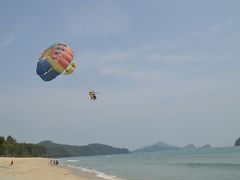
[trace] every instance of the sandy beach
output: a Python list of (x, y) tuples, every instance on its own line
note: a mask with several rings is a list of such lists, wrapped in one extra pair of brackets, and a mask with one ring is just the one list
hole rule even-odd
[[(0, 157), (0, 179), (3, 180), (43, 180), (41, 179), (48, 180), (95, 180), (99, 179), (93, 174), (80, 171), (77, 173), (73, 173), (75, 172), (71, 170), (58, 165), (59, 166), (50, 165), (50, 160), (46, 158), (10, 158)], [(10, 166), (12, 159), (14, 163), (15, 164), (11, 165)]]

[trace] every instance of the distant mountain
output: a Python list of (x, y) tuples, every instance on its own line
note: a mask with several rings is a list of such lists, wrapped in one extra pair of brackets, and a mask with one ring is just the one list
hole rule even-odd
[[(181, 149), (192, 150), (200, 148), (212, 148), (211, 145), (207, 144), (199, 147), (198, 148), (193, 144), (189, 144), (183, 147), (173, 146), (160, 141), (160, 142), (157, 143), (153, 145), (143, 147), (143, 148), (138, 149), (132, 152), (146, 152), (163, 151), (172, 150)], [(240, 141), (240, 137), (239, 140)], [(239, 143), (240, 146), (240, 142)]]
[(183, 149), (196, 149), (196, 146), (192, 144), (189, 144), (185, 146), (184, 145)]
[(199, 147), (200, 148), (212, 148), (211, 145), (207, 144), (204, 145)]
[(160, 141), (160, 142), (157, 143), (153, 145), (144, 147), (136, 150), (132, 152), (150, 152), (159, 151), (174, 150), (178, 149), (180, 148), (176, 146), (172, 146)]
[(238, 138), (235, 142), (235, 146), (240, 146), (240, 138)]
[(94, 143), (96, 144), (91, 144), (83, 146), (77, 146), (58, 144), (54, 143), (51, 141), (43, 141), (38, 144), (46, 149), (46, 156), (49, 157), (61, 157), (80, 156), (86, 156), (101, 155), (120, 154), (124, 154), (129, 153), (129, 150), (125, 148), (116, 148), (108, 145), (100, 144)]

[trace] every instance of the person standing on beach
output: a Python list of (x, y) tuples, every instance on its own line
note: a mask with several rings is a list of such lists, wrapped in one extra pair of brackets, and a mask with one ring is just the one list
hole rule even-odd
[(10, 164), (11, 167), (14, 163), (13, 159)]

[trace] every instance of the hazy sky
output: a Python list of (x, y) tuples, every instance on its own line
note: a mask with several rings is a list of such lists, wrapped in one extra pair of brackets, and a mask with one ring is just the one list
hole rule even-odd
[[(240, 1), (236, 0), (133, 0), (57, 0), (43, 0), (39, 1), (25, 0), (2, 0), (0, 8), (0, 119), (0, 135), (5, 136), (11, 135), (21, 142), (37, 143), (43, 140), (51, 140), (57, 143), (77, 145), (84, 145), (95, 142), (107, 144), (118, 147), (126, 147), (131, 150), (162, 141), (174, 145), (184, 146), (189, 143), (193, 143), (198, 146), (208, 143), (214, 146), (224, 146), (233, 145), (235, 139), (240, 136), (240, 94), (240, 10)], [(79, 67), (74, 74), (69, 76), (60, 76), (49, 82), (44, 82), (36, 73), (36, 65), (39, 57), (43, 50), (55, 42), (66, 42), (74, 49), (75, 57)], [(90, 101), (87, 94), (88, 87), (100, 92), (98, 100), (94, 103)]]

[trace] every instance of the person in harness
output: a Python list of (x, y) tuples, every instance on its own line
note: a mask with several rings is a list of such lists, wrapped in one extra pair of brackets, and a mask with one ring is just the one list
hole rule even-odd
[(97, 99), (96, 92), (93, 90), (89, 92), (90, 99), (93, 101), (95, 101)]

